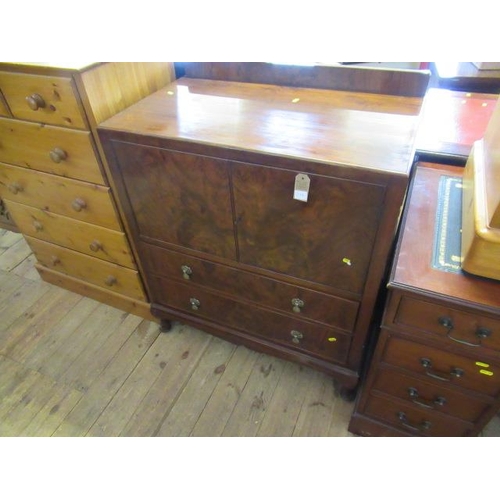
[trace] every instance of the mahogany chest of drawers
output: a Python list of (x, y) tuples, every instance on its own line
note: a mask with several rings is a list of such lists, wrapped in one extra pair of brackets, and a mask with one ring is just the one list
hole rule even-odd
[(407, 97), (190, 78), (182, 78), (99, 125), (99, 131), (119, 198), (127, 217), (154, 313), (165, 321), (178, 320), (252, 348), (317, 368), (333, 375), (346, 390), (356, 387), (374, 306), (395, 233), (413, 158), (413, 144), (422, 98)]
[(359, 394), (349, 428), (352, 433), (368, 436), (476, 436), (500, 409), (500, 282), (469, 275), (460, 269), (460, 251), (449, 245), (450, 238), (460, 241), (460, 203), (451, 210), (452, 200), (451, 188), (460, 193), (463, 168), (434, 164), (417, 163), (388, 285), (388, 295), (380, 333), (366, 379)]
[(149, 304), (107, 172), (107, 167), (96, 130), (98, 123), (173, 80), (173, 66), (168, 63), (90, 63), (68, 68), (49, 63), (0, 63), (0, 196), (15, 224), (25, 237), (37, 259), (36, 267), (44, 280), (150, 319)]

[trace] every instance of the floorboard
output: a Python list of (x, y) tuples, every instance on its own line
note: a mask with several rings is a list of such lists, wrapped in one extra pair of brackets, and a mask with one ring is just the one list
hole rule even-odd
[[(180, 436), (203, 437), (338, 437), (351, 436), (347, 429), (354, 404), (341, 399), (331, 378), (317, 371), (239, 346), (179, 323), (174, 323), (171, 332), (161, 334), (159, 325), (42, 281), (34, 268), (34, 258), (21, 235), (0, 229), (0, 436), (56, 437), (99, 436), (169, 437)], [(484, 436), (500, 436), (500, 418), (495, 418), (483, 432)]]

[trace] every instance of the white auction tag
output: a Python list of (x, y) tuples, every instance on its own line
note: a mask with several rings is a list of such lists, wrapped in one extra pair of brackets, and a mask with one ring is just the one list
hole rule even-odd
[(308, 175), (304, 174), (297, 174), (295, 179), (294, 192), (293, 199), (305, 202), (309, 201), (308, 200), (308, 196), (310, 185), (310, 179)]

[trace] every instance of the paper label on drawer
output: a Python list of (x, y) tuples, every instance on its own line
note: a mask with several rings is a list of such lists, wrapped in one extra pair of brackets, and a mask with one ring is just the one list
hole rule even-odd
[(310, 184), (310, 178), (305, 174), (297, 174), (295, 179), (294, 192), (293, 199), (305, 202), (309, 201), (308, 200), (308, 196)]

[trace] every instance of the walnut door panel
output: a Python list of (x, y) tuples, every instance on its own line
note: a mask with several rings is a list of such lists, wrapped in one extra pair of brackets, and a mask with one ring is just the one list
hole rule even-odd
[(224, 298), (219, 295), (191, 285), (153, 276), (149, 278), (153, 296), (150, 301), (187, 313), (191, 316), (197, 317), (230, 327), (258, 337), (262, 337), (284, 346), (308, 353), (323, 359), (340, 363), (345, 363), (350, 343), (350, 336), (341, 333), (328, 327), (272, 312), (255, 306)]
[(48, 268), (86, 281), (120, 294), (139, 300), (146, 300), (137, 271), (129, 269), (52, 244), (27, 236), (26, 240), (33, 251), (39, 263)]
[(362, 293), (371, 257), (374, 242), (382, 212), (385, 190), (383, 186), (336, 178), (309, 174), (310, 184), (308, 201), (304, 202), (293, 199), (294, 185), (297, 172), (237, 163), (232, 163), (235, 212), (240, 258), (241, 262), (356, 293)]
[(229, 259), (236, 260), (236, 252), (229, 181), (228, 162), (207, 157), (133, 144), (114, 142), (115, 155), (122, 174), (125, 186), (140, 237), (150, 238)]
[(199, 285), (212, 288), (240, 299), (252, 301), (267, 307), (276, 308), (288, 313), (297, 315), (298, 319), (303, 318), (314, 320), (349, 332), (353, 330), (357, 315), (358, 306), (357, 302), (325, 294), (304, 288), (287, 284), (279, 281), (208, 261), (150, 245), (142, 243), (140, 246), (144, 264), (148, 273), (160, 275), (169, 278), (184, 279), (195, 285)]
[(26, 120), (81, 129), (86, 129), (86, 121), (70, 78), (34, 75), (19, 73), (0, 72), (0, 88), (14, 117)]
[(399, 338), (392, 337), (388, 342), (384, 352), (383, 361), (391, 365), (415, 372), (425, 377), (430, 381), (437, 381), (450, 387), (456, 386), (461, 387), (495, 397), (500, 394), (500, 365), (484, 359), (479, 356), (473, 358), (462, 356), (443, 350)]
[(451, 340), (460, 345), (473, 348), (479, 346), (500, 351), (500, 321), (480, 314), (472, 314), (457, 310), (450, 307), (446, 307), (438, 303), (434, 303), (403, 296), (399, 304), (394, 320), (395, 324), (417, 329), (424, 332), (430, 332)]
[(36, 208), (21, 204), (8, 200), (6, 204), (17, 226), (23, 234), (81, 252), (91, 256), (133, 269), (135, 269), (135, 263), (124, 232), (115, 231)]
[(0, 119), (0, 161), (40, 171), (100, 184), (107, 184), (103, 178), (93, 145), (93, 141), (89, 132), (50, 126), (46, 126), (29, 122), (4, 119)]
[(0, 163), (0, 197), (38, 208), (84, 221), (117, 230), (121, 229), (118, 217), (112, 201), (109, 188), (102, 186), (26, 169)]
[(451, 389), (442, 384), (426, 382), (416, 377), (412, 377), (393, 370), (382, 368), (378, 370), (373, 386), (373, 390), (380, 391), (397, 397), (418, 408), (424, 408), (441, 413), (450, 415), (474, 423), (489, 407), (489, 403), (479, 399), (467, 396), (460, 392)]
[(394, 427), (418, 436), (464, 436), (472, 428), (471, 424), (447, 417), (441, 414), (420, 409), (402, 402), (397, 402), (381, 397), (371, 396), (367, 404), (365, 411), (366, 415), (383, 421)]

